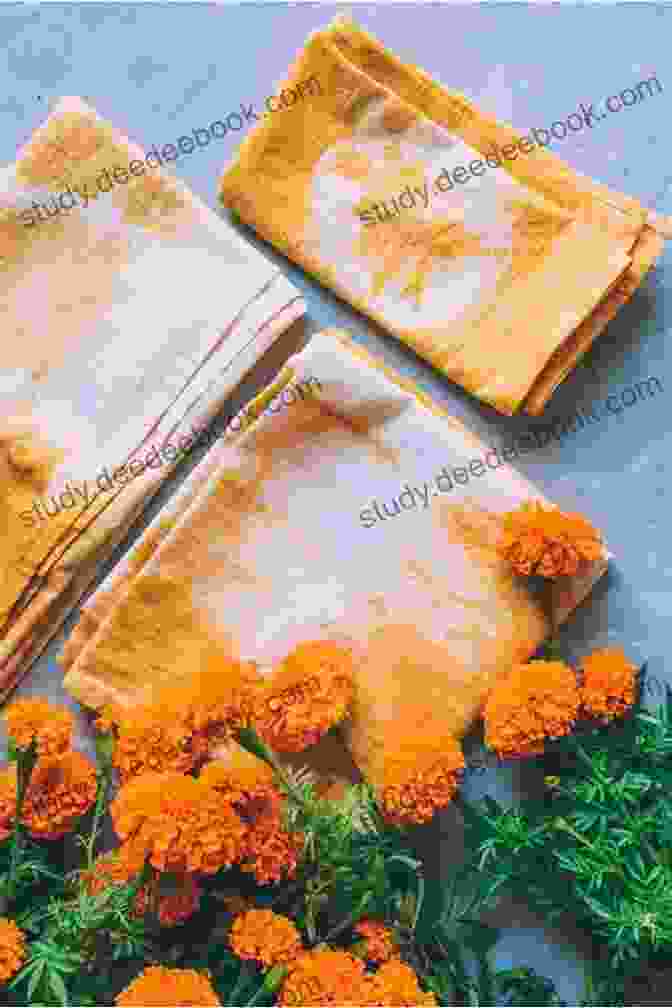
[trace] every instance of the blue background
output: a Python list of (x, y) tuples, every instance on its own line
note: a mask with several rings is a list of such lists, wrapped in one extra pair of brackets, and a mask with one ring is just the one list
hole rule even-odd
[[(661, 381), (662, 392), (515, 463), (562, 506), (583, 510), (604, 532), (615, 555), (609, 575), (563, 633), (567, 654), (576, 657), (605, 643), (622, 643), (635, 661), (649, 660), (653, 674), (666, 679), (667, 624), (672, 568), (668, 521), (671, 432), (672, 352), (665, 347), (672, 334), (672, 248), (555, 396), (542, 421), (502, 417), (472, 399), (245, 231), (246, 236), (285, 271), (307, 297), (310, 332), (331, 325), (345, 326), (363, 343), (408, 375), (493, 444), (616, 394), (653, 375)], [(144, 147), (160, 147), (251, 102), (261, 111), (265, 96), (273, 94), (308, 32), (325, 24), (338, 10), (330, 5), (52, 5), (0, 7), (0, 160), (9, 162), (46, 115), (50, 102), (65, 94), (79, 95)], [(664, 91), (552, 145), (574, 168), (637, 198), (648, 208), (672, 214), (671, 136), (672, 71), (668, 71), (672, 8), (666, 5), (524, 6), (363, 5), (352, 7), (355, 17), (403, 58), (423, 66), (445, 84), (479, 100), (484, 108), (524, 130), (565, 119), (581, 104), (599, 103), (640, 81), (656, 75)], [(496, 952), (501, 965), (526, 963), (553, 977), (562, 996), (572, 1004), (579, 988), (580, 936), (549, 932), (522, 908), (508, 908), (502, 917), (509, 927)], [(218, 177), (243, 134), (232, 134), (178, 160), (173, 169), (215, 209)], [(53, 643), (21, 690), (63, 697), (55, 661), (63, 636)], [(521, 786), (521, 768), (492, 771), (470, 784), (512, 794)], [(452, 832), (448, 821), (441, 842), (445, 863), (449, 863)]]

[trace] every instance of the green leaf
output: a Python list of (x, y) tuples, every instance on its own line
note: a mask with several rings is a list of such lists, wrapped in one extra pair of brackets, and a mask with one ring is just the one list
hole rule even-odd
[(61, 975), (57, 970), (52, 970), (49, 975), (49, 986), (54, 995), (57, 999), (59, 1004), (64, 1006), (68, 1006), (68, 995), (66, 987)]

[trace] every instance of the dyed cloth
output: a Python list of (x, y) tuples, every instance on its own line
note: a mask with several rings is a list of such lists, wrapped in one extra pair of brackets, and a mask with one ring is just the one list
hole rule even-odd
[(662, 249), (665, 224), (632, 199), (581, 176), (547, 149), (535, 147), (513, 128), (488, 117), (460, 93), (444, 88), (418, 67), (403, 62), (349, 20), (341, 18), (311, 36), (290, 69), (283, 92), (289, 102), (305, 78), (318, 81), (320, 93), (285, 107), (281, 116), (268, 116), (245, 140), (221, 181), (221, 200), (276, 247), (416, 351), (449, 378), (506, 415), (521, 410), (536, 415), (613, 315), (630, 297)]
[[(550, 604), (543, 606), (526, 581), (512, 576), (496, 548), (503, 513), (542, 495), (500, 459), (467, 483), (434, 495), (427, 507), (387, 509), (390, 516), (374, 525), (362, 519), (363, 509), (397, 498), (405, 485), (419, 485), (443, 468), (485, 458), (486, 446), (414, 388), (353, 345), (343, 333), (328, 331), (315, 335), (306, 348), (292, 358), (273, 388), (256, 404), (260, 417), (238, 434), (232, 434), (208, 454), (179, 493), (90, 600), (62, 655), (67, 689), (85, 705), (99, 708), (109, 702), (128, 707), (156, 696), (163, 686), (188, 682), (214, 650), (256, 664), (263, 675), (302, 643), (327, 639), (346, 644), (355, 654), (355, 707), (345, 735), (357, 768), (376, 784), (386, 758), (406, 735), (434, 730), (462, 736), (476, 716), (490, 687), (514, 662), (528, 659), (549, 634), (550, 620), (559, 625), (586, 596), (607, 565), (607, 554), (579, 576), (556, 582)], [(333, 771), (339, 762), (332, 751), (325, 759)]]
[(2, 177), (0, 201), (0, 295), (3, 323), (0, 364), (0, 695), (13, 687), (93, 579), (97, 568), (211, 417), (259, 357), (304, 310), (299, 294), (269, 263), (178, 182), (77, 98), (63, 98)]

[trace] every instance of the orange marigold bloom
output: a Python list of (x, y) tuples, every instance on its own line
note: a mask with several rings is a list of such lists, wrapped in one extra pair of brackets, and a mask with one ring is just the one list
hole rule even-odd
[(115, 725), (117, 734), (114, 761), (123, 783), (145, 772), (164, 772), (187, 773), (199, 766), (213, 748), (230, 741), (233, 731), (249, 719), (249, 694), (251, 687), (253, 665), (215, 656), (209, 659), (204, 669), (186, 686), (166, 688), (150, 701), (126, 710), (119, 709), (107, 711), (99, 721), (100, 730), (108, 730)]
[(284, 829), (280, 816), (275, 814), (260, 817), (251, 827), (247, 840), (247, 856), (249, 860), (241, 865), (243, 871), (253, 874), (258, 884), (263, 885), (294, 877), (303, 849), (303, 836), (299, 833), (291, 833)]
[(365, 978), (364, 964), (346, 951), (325, 947), (321, 947), (301, 954), (295, 959), (280, 989), (278, 1004), (285, 1006), (307, 1006), (330, 1005), (351, 1006), (363, 1004), (361, 993)]
[(200, 1006), (220, 1006), (221, 1003), (207, 976), (194, 970), (184, 969), (171, 969), (160, 966), (149, 966), (117, 996), (115, 1004), (121, 1008), (178, 1008), (200, 1008)]
[(210, 874), (241, 860), (245, 853), (248, 829), (232, 807), (202, 781), (180, 774), (167, 772), (154, 774), (148, 773), (134, 778), (123, 786), (109, 808), (117, 836), (131, 844), (136, 857), (148, 859), (158, 870), (178, 873), (199, 872)]
[(605, 648), (597, 650), (583, 659), (581, 668), (582, 676), (580, 691), (582, 708), (587, 715), (609, 720), (626, 712), (634, 704), (637, 668), (627, 657), (621, 648)]
[(74, 724), (73, 714), (66, 708), (54, 705), (39, 696), (19, 700), (11, 704), (3, 714), (8, 734), (18, 749), (28, 749), (35, 740), (37, 747), (38, 756), (54, 756), (65, 752), (70, 746)]
[(398, 825), (423, 823), (429, 821), (436, 811), (447, 806), (457, 791), (460, 772), (465, 765), (461, 747), (452, 735), (438, 735), (428, 730), (425, 734), (413, 733), (399, 739), (398, 747), (386, 756), (383, 771), (383, 782), (380, 791), (380, 803), (384, 816), (390, 823)]
[(214, 746), (229, 742), (234, 732), (249, 721), (251, 713), (252, 693), (258, 682), (257, 668), (253, 662), (242, 662), (214, 653), (207, 660), (190, 687), (189, 713), (193, 727), (205, 750), (210, 751)]
[(0, 770), (0, 843), (12, 834), (16, 810), (17, 778), (16, 764), (12, 763), (7, 765)]
[(10, 918), (0, 917), (0, 983), (4, 983), (15, 975), (23, 964), (26, 958), (26, 946), (24, 933)]
[(504, 514), (501, 540), (499, 544), (499, 551), (509, 562), (515, 573), (524, 576), (537, 575), (552, 579), (562, 576), (574, 575), (586, 564), (604, 557), (605, 549), (600, 534), (586, 518), (576, 513), (566, 513), (557, 508), (544, 506), (537, 502), (525, 502), (519, 509)]
[(142, 704), (120, 713), (119, 717), (113, 762), (119, 772), (122, 784), (143, 773), (171, 771), (182, 774), (194, 769), (197, 761), (192, 742), (192, 732), (184, 707), (180, 710), (158, 700), (154, 703)]
[(331, 728), (346, 716), (353, 698), (353, 658), (350, 650), (332, 640), (303, 642), (289, 654), (275, 671), (273, 677), (259, 692), (253, 711), (253, 724), (259, 735), (275, 749), (282, 752), (299, 752), (314, 744)]
[(231, 930), (230, 943), (234, 953), (242, 959), (253, 960), (261, 963), (267, 968), (279, 963), (285, 963), (294, 958), (302, 950), (302, 942), (300, 934), (293, 922), (286, 917), (270, 910), (252, 909), (236, 917)]
[(208, 763), (201, 772), (199, 779), (214, 789), (231, 803), (244, 820), (249, 822), (256, 819), (261, 815), (279, 813), (282, 797), (275, 784), (275, 776), (271, 766), (234, 743), (228, 746), (221, 758)]
[(574, 671), (562, 661), (539, 660), (516, 665), (494, 687), (484, 706), (485, 737), (486, 745), (503, 757), (534, 755), (543, 752), (544, 739), (564, 736), (571, 731), (579, 711), (580, 695)]
[(33, 838), (55, 840), (72, 831), (78, 819), (89, 810), (95, 801), (97, 790), (96, 768), (87, 757), (75, 750), (53, 757), (44, 757), (38, 760), (33, 770), (23, 804), (22, 819)]
[(364, 951), (367, 960), (374, 963), (384, 963), (398, 954), (398, 948), (394, 936), (393, 931), (382, 922), (371, 918), (364, 918), (356, 925), (354, 930), (364, 939), (365, 946)]
[(438, 1005), (436, 998), (432, 992), (424, 992), (420, 986), (417, 975), (411, 967), (397, 957), (383, 964), (378, 971), (369, 978), (364, 988), (364, 1000), (360, 1001), (361, 1005), (399, 1006), (400, 1008)]

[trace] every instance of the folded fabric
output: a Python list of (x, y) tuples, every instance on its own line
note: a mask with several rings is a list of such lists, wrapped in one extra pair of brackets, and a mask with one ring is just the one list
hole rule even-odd
[(637, 202), (577, 174), (558, 157), (487, 116), (461, 94), (441, 87), (418, 67), (401, 62), (376, 39), (347, 19), (341, 18), (312, 35), (290, 69), (285, 86), (290, 89), (307, 75), (319, 81), (321, 95), (286, 108), (281, 116), (269, 116), (246, 138), (221, 181), (221, 200), (267, 240), (427, 359), (442, 373), (503, 413), (540, 413), (558, 385), (637, 286), (662, 249), (664, 225)]
[(103, 558), (120, 541), (148, 499), (236, 385), (268, 347), (305, 310), (299, 293), (266, 261), (176, 179), (161, 169), (78, 98), (63, 98), (0, 179), (0, 295), (3, 319), (0, 371), (0, 695), (12, 688), (91, 582)]
[(108, 703), (128, 707), (157, 697), (164, 686), (186, 684), (214, 653), (255, 664), (264, 678), (301, 645), (330, 642), (349, 648), (354, 656), (355, 702), (345, 736), (356, 766), (375, 786), (382, 786), (385, 763), (404, 741), (436, 731), (464, 736), (496, 678), (532, 655), (554, 626), (566, 619), (607, 567), (606, 553), (578, 575), (559, 580), (549, 605), (543, 605), (527, 581), (513, 576), (497, 548), (503, 514), (526, 501), (544, 499), (530, 483), (500, 460), (493, 468), (483, 463), (477, 479), (436, 492), (423, 508), (384, 507), (384, 519), (372, 525), (364, 512), (447, 466), (485, 458), (486, 446), (419, 392), (353, 345), (343, 333), (328, 331), (315, 335), (256, 404), (257, 420), (221, 442), (87, 604), (62, 656), (66, 688), (85, 705), (99, 709)]

